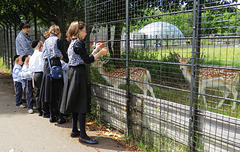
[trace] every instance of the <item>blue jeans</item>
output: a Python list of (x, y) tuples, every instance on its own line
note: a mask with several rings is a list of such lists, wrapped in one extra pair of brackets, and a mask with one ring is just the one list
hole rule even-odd
[(32, 84), (32, 80), (22, 80), (25, 81), (26, 96), (27, 107), (28, 109), (32, 109), (33, 108), (32, 99), (32, 88), (33, 90)]
[(20, 106), (22, 103), (22, 83), (20, 82), (14, 81), (15, 90), (16, 96), (16, 106)]

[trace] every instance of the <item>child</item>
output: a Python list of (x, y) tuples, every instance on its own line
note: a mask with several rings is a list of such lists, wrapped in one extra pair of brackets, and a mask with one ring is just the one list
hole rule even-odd
[[(64, 85), (63, 92), (62, 100), (60, 110), (60, 112), (65, 113), (72, 113), (72, 128), (71, 137), (79, 137), (79, 142), (84, 142), (90, 144), (97, 144), (97, 141), (90, 138), (86, 133), (85, 129), (86, 115), (90, 110), (90, 91), (87, 82), (87, 75), (86, 64), (90, 64), (100, 56), (108, 54), (108, 49), (104, 48), (98, 52), (99, 48), (99, 45), (97, 45), (95, 50), (89, 56), (85, 47), (83, 40), (87, 34), (86, 33), (85, 23), (83, 22), (74, 21), (70, 25), (66, 34), (67, 36), (67, 40), (71, 42), (68, 48), (69, 65), (69, 69), (67, 73), (67, 79)], [(80, 125), (80, 132), (78, 129), (77, 124), (78, 120)]]
[(16, 106), (18, 107), (25, 108), (26, 106), (22, 104), (22, 91), (21, 74), (20, 76), (22, 69), (22, 64), (23, 64), (22, 60), (22, 56), (16, 55), (14, 58), (15, 62), (14, 69), (13, 67), (12, 75), (14, 83), (16, 96)]
[(42, 117), (42, 104), (40, 100), (39, 99), (39, 94), (41, 86), (42, 79), (43, 73), (43, 66), (44, 62), (42, 56), (42, 54), (43, 42), (38, 40), (34, 40), (36, 41), (33, 41), (32, 46), (34, 48), (34, 52), (29, 61), (29, 71), (33, 72), (32, 73), (33, 85), (36, 95), (36, 99), (37, 109), (40, 117), (41, 115)]
[(24, 64), (22, 68), (21, 77), (22, 75), (22, 81), (24, 81), (26, 85), (26, 99), (28, 112), (29, 114), (33, 114), (34, 112), (33, 113), (32, 97), (32, 74), (30, 70), (29, 72), (29, 64), (30, 54), (25, 60)]
[[(27, 86), (26, 81), (21, 81), (22, 85), (22, 100), (23, 104), (26, 104), (26, 84)], [(26, 57), (27, 59), (28, 55), (24, 55), (23, 57), (22, 55), (22, 61), (24, 64)], [(23, 66), (23, 65), (22, 64), (22, 66)]]

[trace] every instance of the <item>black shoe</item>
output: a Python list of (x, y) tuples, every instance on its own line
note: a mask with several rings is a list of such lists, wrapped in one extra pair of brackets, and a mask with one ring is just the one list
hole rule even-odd
[(99, 142), (96, 140), (94, 140), (90, 138), (89, 140), (81, 138), (80, 136), (79, 138), (79, 142), (81, 142), (89, 144), (97, 144)]
[(55, 117), (50, 117), (49, 122), (50, 120), (50, 123), (56, 122), (57, 121)]
[(67, 122), (67, 119), (63, 117), (64, 118), (59, 118), (58, 120), (58, 124), (62, 124)]
[(80, 135), (80, 131), (76, 132), (71, 132), (70, 136), (73, 137), (79, 137)]
[(41, 111), (39, 111), (38, 114), (38, 116), (42, 116), (43, 115)]
[(43, 118), (50, 118), (50, 114), (43, 114)]

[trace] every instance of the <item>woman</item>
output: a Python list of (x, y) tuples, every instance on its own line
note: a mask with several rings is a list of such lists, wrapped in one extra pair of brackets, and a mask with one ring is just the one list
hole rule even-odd
[[(108, 51), (107, 48), (103, 48), (98, 52), (101, 44), (96, 46), (96, 49), (89, 55), (85, 47), (83, 40), (87, 34), (86, 33), (85, 23), (83, 22), (74, 21), (70, 25), (66, 34), (67, 36), (67, 40), (71, 42), (68, 48), (69, 65), (69, 69), (67, 73), (66, 80), (63, 91), (63, 95), (60, 110), (63, 113), (72, 113), (72, 128), (71, 137), (79, 137), (79, 142), (84, 142), (90, 144), (94, 144), (98, 143), (97, 141), (92, 139), (86, 134), (85, 127), (86, 119), (86, 115), (90, 110), (90, 91), (87, 84), (87, 76), (88, 76), (86, 68), (86, 64), (89, 64), (95, 61), (99, 56), (103, 55), (107, 55)], [(80, 125), (80, 132), (78, 129), (77, 124), (78, 120)]]
[(49, 111), (50, 113), (50, 121), (51, 123), (57, 121), (57, 116), (58, 118), (58, 123), (61, 124), (66, 122), (67, 121), (59, 111), (59, 109), (62, 93), (63, 83), (63, 79), (49, 79), (51, 78), (47, 76), (50, 72), (48, 57), (50, 60), (51, 66), (61, 66), (60, 58), (61, 58), (62, 54), (64, 58), (67, 58), (67, 55), (63, 47), (63, 42), (60, 40), (61, 34), (59, 26), (55, 25), (52, 25), (49, 29), (44, 35), (47, 39), (45, 41), (43, 45), (43, 52), (44, 66), (42, 84), (40, 91), (40, 94), (39, 99), (43, 104), (42, 110), (43, 112), (43, 117), (49, 117)]

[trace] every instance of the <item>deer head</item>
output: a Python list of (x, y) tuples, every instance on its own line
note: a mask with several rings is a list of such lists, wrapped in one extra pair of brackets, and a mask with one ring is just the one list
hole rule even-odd
[(93, 64), (92, 63), (93, 67), (99, 67), (97, 68), (104, 66), (102, 65), (108, 63), (109, 60), (102, 60), (104, 61), (97, 59), (99, 60), (96, 60)]
[[(174, 57), (181, 63), (186, 64), (193, 59), (189, 58), (181, 58), (178, 56)], [(186, 68), (186, 65), (180, 65), (180, 69), (183, 70)]]

